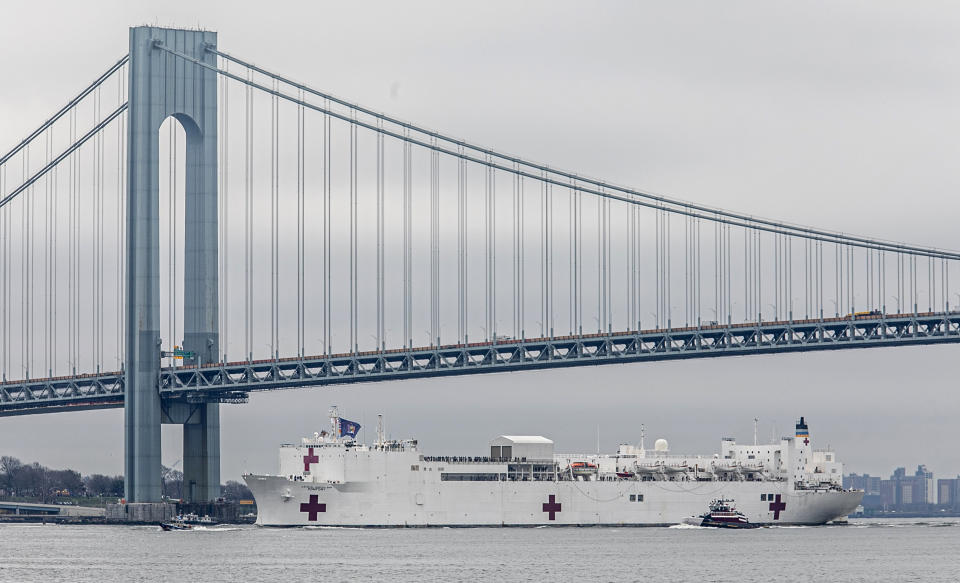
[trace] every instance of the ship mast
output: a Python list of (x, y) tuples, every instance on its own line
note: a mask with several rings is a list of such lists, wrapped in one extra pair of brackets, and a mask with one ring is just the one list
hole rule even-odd
[(331, 434), (335, 439), (339, 441), (341, 437), (340, 431), (339, 414), (337, 406), (333, 405), (329, 411), (331, 426)]
[(378, 414), (377, 431), (377, 441), (376, 445), (382, 449), (384, 445), (384, 437), (383, 418), (383, 414)]

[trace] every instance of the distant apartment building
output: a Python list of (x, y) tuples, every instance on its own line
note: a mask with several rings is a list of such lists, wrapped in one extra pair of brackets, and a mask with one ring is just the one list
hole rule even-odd
[(889, 480), (880, 480), (878, 487), (878, 499), (869, 499), (865, 496), (864, 506), (878, 506), (888, 509), (918, 510), (929, 505), (937, 503), (938, 489), (932, 473), (923, 465), (919, 465), (914, 475), (908, 476), (904, 467), (896, 468)]
[(960, 508), (960, 475), (956, 478), (941, 479), (937, 480), (937, 505), (947, 506), (955, 508)]

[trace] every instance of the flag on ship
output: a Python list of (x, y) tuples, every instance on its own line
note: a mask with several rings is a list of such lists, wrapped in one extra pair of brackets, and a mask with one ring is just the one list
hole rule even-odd
[(361, 427), (359, 423), (342, 418), (339, 419), (340, 427), (340, 435), (345, 436), (356, 437), (358, 432)]

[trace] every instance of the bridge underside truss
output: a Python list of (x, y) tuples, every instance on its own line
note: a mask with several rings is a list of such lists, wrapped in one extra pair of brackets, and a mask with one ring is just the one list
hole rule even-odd
[[(960, 312), (888, 316), (869, 316), (853, 320), (841, 318), (710, 326), (503, 341), (272, 360), (226, 363), (198, 367), (166, 368), (160, 372), (160, 394), (164, 401), (243, 403), (253, 391), (468, 374), (589, 365), (792, 352), (960, 342)], [(124, 401), (124, 378), (121, 372), (0, 383), (0, 416), (121, 407)]]

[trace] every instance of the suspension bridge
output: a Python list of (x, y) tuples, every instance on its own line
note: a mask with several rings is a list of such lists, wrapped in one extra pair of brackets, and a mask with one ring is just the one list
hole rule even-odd
[(210, 500), (219, 493), (219, 403), (246, 403), (250, 391), (557, 367), (804, 351), (960, 342), (960, 312), (950, 308), (960, 253), (771, 220), (649, 193), (503, 153), (380, 113), (277, 74), (218, 48), (215, 32), (138, 27), (130, 29), (130, 51), (0, 159), (0, 416), (125, 407), (125, 490), (130, 501), (148, 502), (160, 499), (160, 424), (183, 424), (184, 472), (188, 500)]

